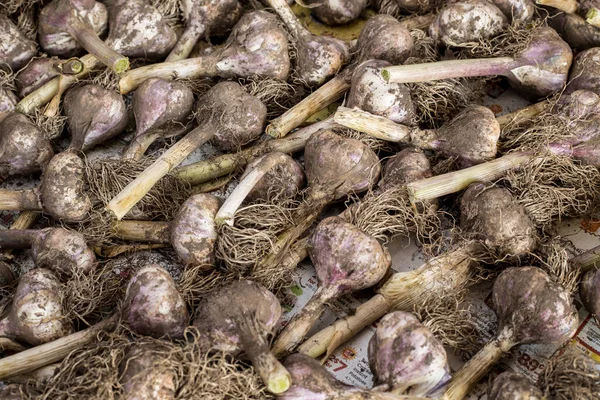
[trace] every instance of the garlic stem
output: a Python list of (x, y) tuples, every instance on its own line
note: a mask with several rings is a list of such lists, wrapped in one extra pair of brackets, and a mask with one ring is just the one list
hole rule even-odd
[(598, 28), (600, 28), (600, 10), (597, 8), (591, 8), (588, 12), (586, 16), (586, 22), (589, 24)]
[(142, 83), (150, 78), (177, 79), (189, 79), (201, 77), (214, 77), (217, 73), (216, 65), (219, 59), (214, 55), (200, 57), (168, 62), (159, 63), (133, 69), (123, 75), (119, 82), (120, 94), (126, 94), (136, 89)]
[(200, 26), (193, 24), (192, 26), (188, 26), (183, 32), (176, 44), (168, 56), (165, 60), (165, 62), (179, 61), (180, 60), (187, 59), (193, 50), (194, 47), (201, 37), (203, 37), (205, 33), (205, 25)]
[(600, 265), (600, 245), (588, 250), (583, 253), (571, 258), (569, 262), (578, 267), (581, 271), (582, 275), (592, 270), (597, 269)]
[(158, 134), (143, 134), (143, 135), (135, 137), (132, 141), (126, 148), (123, 153), (121, 158), (125, 160), (129, 160), (140, 161), (143, 157), (145, 153), (152, 143), (157, 140), (161, 136)]
[(80, 58), (80, 60), (83, 64), (84, 68), (80, 73), (74, 75), (62, 76), (56, 77), (28, 95), (19, 102), (16, 107), (17, 111), (26, 114), (32, 113), (35, 109), (40, 108), (53, 99), (58, 93), (60, 88), (64, 87), (65, 89), (71, 86), (81, 79), (87, 78), (92, 70), (96, 68), (101, 64), (98, 59), (93, 56), (88, 54)]
[(506, 114), (496, 118), (497, 122), (500, 124), (501, 128), (503, 128), (510, 123), (515, 122), (519, 122), (523, 121), (528, 120), (540, 114), (547, 109), (549, 105), (549, 101), (545, 100), (540, 102), (533, 104)]
[(429, 27), (436, 17), (436, 13), (430, 13), (422, 15), (415, 15), (400, 21), (400, 22), (408, 31), (418, 29), (425, 30)]
[(125, 220), (121, 221), (115, 222), (112, 228), (113, 234), (120, 239), (124, 240), (144, 242), (164, 244), (170, 244), (170, 225), (168, 222), (156, 221), (143, 221)]
[(536, 0), (536, 4), (552, 7), (558, 9), (567, 13), (572, 14), (576, 12), (578, 8), (578, 4), (576, 0)]
[(121, 220), (151, 189), (159, 180), (175, 168), (183, 161), (197, 148), (209, 140), (214, 136), (214, 130), (206, 126), (200, 126), (189, 133), (164, 153), (150, 166), (139, 175), (136, 179), (131, 182), (118, 194), (109, 203), (106, 208), (114, 214), (117, 220)]
[(34, 189), (20, 190), (14, 190), (0, 189), (0, 210), (18, 210), (16, 211), (25, 210), (40, 211), (42, 210), (42, 206)]
[(322, 129), (332, 128), (335, 124), (332, 117), (328, 119), (314, 123), (306, 127), (300, 129), (286, 137), (281, 139), (266, 141), (236, 153), (230, 154), (226, 154), (178, 168), (174, 171), (174, 175), (192, 185), (196, 185), (232, 173), (238, 168), (244, 167), (250, 159), (275, 151), (286, 153), (293, 153), (302, 150), (312, 134)]
[(276, 12), (297, 41), (301, 36), (311, 35), (307, 28), (304, 27), (297, 18), (288, 4), (285, 0), (266, 0), (266, 3)]
[(29, 373), (47, 365), (60, 361), (73, 351), (77, 350), (96, 339), (99, 332), (107, 330), (113, 330), (119, 318), (115, 315), (91, 327), (84, 330), (61, 338), (54, 341), (25, 350), (17, 354), (0, 359), (0, 380), (4, 380), (12, 378), (12, 377)]
[(217, 225), (224, 224), (231, 226), (234, 224), (234, 216), (240, 206), (247, 196), (262, 178), (267, 173), (286, 160), (285, 155), (280, 152), (274, 152), (265, 156), (254, 166), (238, 184), (235, 189), (228, 197), (215, 216), (215, 221)]
[(25, 249), (31, 247), (34, 240), (37, 236), (39, 232), (38, 230), (26, 229), (9, 229), (0, 231), (0, 249)]
[(398, 143), (406, 143), (410, 141), (411, 133), (415, 128), (411, 128), (401, 124), (398, 124), (385, 117), (375, 115), (359, 109), (352, 109), (344, 107), (339, 107), (334, 116), (334, 121), (341, 125), (358, 131), (381, 140)]
[[(269, 348), (269, 344), (266, 342), (264, 332), (259, 332), (255, 322), (251, 321), (240, 321), (241, 328), (240, 331), (240, 337), (245, 353), (261, 377), (266, 387), (271, 393), (278, 394), (282, 393), (288, 390), (291, 384), (291, 377), (289, 373), (285, 368), (275, 357)], [(253, 317), (246, 316), (247, 320)]]
[(302, 340), (325, 310), (326, 303), (335, 297), (336, 293), (329, 288), (323, 287), (319, 287), (308, 302), (287, 324), (276, 339), (272, 347), (273, 354), (278, 357), (290, 353)]
[(481, 378), (487, 374), (492, 366), (496, 364), (516, 343), (511, 340), (508, 332), (503, 331), (493, 340), (488, 343), (474, 356), (454, 375), (445, 392), (444, 399), (451, 400), (463, 400), (469, 392)]
[(527, 152), (513, 152), (494, 160), (453, 172), (413, 182), (406, 185), (411, 202), (416, 203), (437, 198), (446, 195), (454, 193), (464, 189), (474, 182), (490, 182), (502, 176), (506, 171), (517, 168), (534, 157), (533, 155)]
[(488, 58), (465, 60), (454, 60), (387, 67), (382, 70), (382, 76), (387, 82), (398, 83), (404, 83), (423, 82), (455, 78), (483, 76), (503, 75), (515, 65), (515, 60), (510, 57), (499, 57), (497, 58)]
[(377, 294), (366, 302), (360, 305), (356, 310), (353, 315), (338, 319), (331, 325), (313, 335), (298, 347), (298, 352), (302, 353), (314, 358), (318, 357), (325, 353), (322, 359), (324, 361), (342, 344), (385, 315), (392, 310), (393, 306), (386, 297), (381, 294)]
[[(13, 223), (9, 228), (9, 230), (18, 229), (28, 229), (32, 227), (39, 218), (41, 214), (36, 211), (22, 211), (18, 216)], [(12, 249), (5, 249), (7, 250), (0, 251), (0, 255), (8, 256), (12, 253)]]
[(416, 270), (396, 273), (389, 278), (378, 291), (379, 293), (357, 308), (354, 314), (337, 320), (334, 324), (322, 330), (311, 337), (299, 347), (298, 351), (313, 357), (317, 357), (326, 352), (325, 360), (338, 347), (387, 313), (392, 310), (412, 311), (415, 306), (425, 303), (431, 295), (442, 296), (465, 286), (471, 278), (473, 265), (472, 255), (478, 248), (476, 244), (468, 244), (462, 247), (429, 260)]
[(270, 125), (266, 127), (266, 131), (271, 137), (280, 138), (286, 136), (290, 131), (299, 126), (311, 116), (342, 97), (351, 86), (350, 82), (355, 66), (349, 66), (337, 75), (283, 114), (277, 118), (271, 121)]
[(67, 27), (69, 34), (75, 38), (77, 42), (91, 54), (95, 56), (101, 63), (112, 69), (115, 73), (120, 74), (128, 70), (129, 68), (129, 62), (128, 58), (123, 56), (112, 49), (105, 43), (101, 40), (91, 27), (83, 23), (76, 17), (73, 24), (68, 24)]

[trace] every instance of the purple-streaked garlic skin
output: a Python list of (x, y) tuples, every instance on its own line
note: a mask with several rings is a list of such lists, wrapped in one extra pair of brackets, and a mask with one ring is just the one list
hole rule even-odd
[(51, 144), (37, 126), (30, 122), (25, 115), (18, 113), (10, 113), (0, 124), (0, 179), (5, 179), (16, 176), (26, 176), (41, 171), (47, 165), (54, 154)]
[(10, 90), (6, 89), (0, 87), (0, 123), (14, 110), (17, 103), (18, 103), (18, 99)]
[(195, 194), (185, 201), (178, 211), (171, 224), (171, 234), (170, 239), (171, 243), (184, 265), (206, 265), (211, 268), (215, 261), (214, 248), (217, 237), (216, 227), (214, 219), (221, 205), (220, 200), (214, 196), (209, 194)]
[(140, 85), (133, 96), (132, 107), (136, 122), (136, 137), (148, 134), (158, 134), (162, 137), (169, 137), (184, 132), (190, 116), (193, 110), (194, 99), (192, 90), (183, 83), (156, 78), (150, 78)]
[(408, 183), (427, 178), (432, 177), (431, 165), (429, 160), (425, 155), (422, 150), (414, 148), (406, 148), (388, 159), (383, 168), (382, 177), (378, 183), (378, 187), (382, 190), (386, 190), (393, 187), (399, 187)]
[(7, 16), (0, 14), (0, 42), (2, 42), (0, 49), (0, 70), (8, 66), (11, 70), (16, 72), (28, 63), (30, 59), (36, 55), (37, 49), (36, 43), (28, 39)]
[(429, 10), (437, 5), (441, 0), (395, 0), (396, 5), (398, 6), (400, 10), (409, 13), (414, 13)]
[(461, 45), (470, 42), (478, 42), (479, 40), (493, 37), (503, 32), (508, 22), (506, 15), (497, 7), (489, 2), (484, 0), (466, 0), (449, 4), (439, 11), (429, 28), (429, 34), (435, 40), (448, 46)]
[(0, 287), (2, 287), (7, 285), (14, 281), (16, 278), (12, 269), (9, 264), (3, 261), (0, 261)]
[(570, 293), (561, 286), (553, 281), (544, 271), (536, 267), (512, 267), (505, 270), (499, 275), (494, 283), (492, 294), (493, 308), (498, 317), (500, 331), (505, 332), (510, 332), (510, 337), (513, 343), (525, 344), (532, 343), (562, 343), (574, 334), (578, 325), (578, 316), (577, 311), (572, 302)]
[(591, 139), (581, 143), (569, 149), (566, 153), (566, 155), (569, 155), (573, 158), (580, 161), (584, 164), (593, 166), (600, 169), (600, 135), (596, 135)]
[(201, 38), (206, 38), (212, 35), (220, 36), (225, 34), (231, 30), (243, 14), (243, 8), (238, 0), (222, 0), (217, 2), (213, 1), (195, 0), (185, 0), (180, 3), (186, 27), (181, 39), (194, 40), (196, 41)]
[(85, 166), (83, 161), (74, 151), (65, 151), (56, 155), (50, 160), (43, 173), (39, 190), (41, 200), (44, 211), (55, 219), (67, 222), (79, 222), (85, 219), (91, 210), (92, 204), (84, 189), (85, 185)]
[(132, 330), (139, 334), (150, 336), (157, 338), (168, 337), (173, 339), (182, 338), (185, 329), (188, 325), (190, 316), (186, 305), (177, 289), (175, 282), (169, 273), (159, 265), (151, 264), (137, 271), (132, 277), (127, 287), (122, 314), (124, 319)]
[(522, 205), (521, 206), (507, 189), (499, 187), (488, 187), (481, 183), (476, 183), (469, 186), (463, 195), (460, 206), (461, 210), (461, 227), (472, 234), (477, 239), (487, 246), (497, 251), (504, 256), (520, 256), (528, 254), (537, 247), (537, 236), (535, 227)]
[(520, 374), (512, 372), (504, 372), (496, 377), (492, 385), (488, 387), (488, 391), (487, 398), (490, 400), (540, 400), (544, 399), (543, 392), (526, 377)]
[(55, 67), (56, 59), (50, 58), (37, 58), (32, 60), (16, 75), (15, 80), (18, 95), (22, 98), (26, 96), (60, 74), (60, 73)]
[(96, 258), (92, 249), (88, 247), (83, 235), (76, 231), (68, 230), (60, 228), (47, 228), (42, 230), (33, 241), (32, 248), (32, 257), (37, 268), (45, 268), (54, 272), (58, 275), (68, 277), (72, 275), (87, 274), (91, 272), (96, 264)]
[(408, 29), (396, 19), (389, 15), (379, 14), (370, 18), (366, 23), (360, 33), (356, 47), (358, 62), (363, 62), (371, 59), (384, 60), (389, 62), (394, 65), (402, 64), (412, 53), (414, 46), (414, 42)]
[(461, 164), (468, 166), (481, 163), (495, 158), (497, 151), (497, 143), (500, 136), (500, 126), (491, 110), (486, 107), (471, 104), (463, 109), (459, 114), (436, 130), (428, 130), (416, 131), (411, 134), (411, 141), (416, 147), (434, 149), (449, 157), (456, 157)]
[(91, 84), (72, 89), (66, 94), (64, 102), (64, 111), (72, 138), (70, 148), (76, 150), (85, 151), (123, 132), (127, 124), (127, 111), (125, 103), (121, 95), (114, 91), (108, 90), (99, 85)]
[(334, 195), (337, 200), (353, 192), (359, 193), (366, 190), (375, 183), (379, 175), (381, 168), (377, 155), (370, 149), (358, 140), (341, 137), (327, 129), (314, 133), (307, 142), (304, 155), (306, 176), (310, 186), (321, 185), (328, 188), (333, 184), (337, 185)]
[(235, 26), (226, 44), (219, 53), (219, 60), (216, 64), (216, 75), (226, 78), (251, 77), (255, 75), (286, 80), (290, 71), (290, 62), (288, 50), (287, 33), (282, 29), (276, 16), (266, 11), (261, 10), (246, 13)]
[(303, 3), (311, 7), (312, 15), (327, 25), (333, 26), (346, 24), (358, 18), (366, 7), (368, 2), (367, 0), (305, 0)]
[(600, 46), (600, 30), (594, 26), (587, 23), (585, 19), (575, 14), (569, 14), (556, 10), (550, 10), (551, 17), (548, 20), (548, 24), (559, 33), (564, 40), (574, 49), (581, 50), (585, 50)]
[(583, 303), (587, 310), (598, 320), (600, 320), (600, 270), (595, 270), (587, 273), (582, 280), (580, 286), (580, 296)]
[(575, 58), (570, 76), (571, 78), (566, 89), (566, 93), (570, 93), (574, 91), (583, 89), (591, 91), (595, 93), (600, 93), (600, 47), (596, 47), (580, 52)]
[(18, 341), (32, 345), (38, 345), (52, 341), (72, 333), (73, 329), (71, 322), (66, 319), (63, 308), (61, 292), (61, 284), (57, 278), (51, 271), (40, 268), (34, 268), (20, 278), (8, 316), (0, 322), (0, 336), (5, 335)]
[(356, 107), (373, 114), (385, 117), (397, 123), (413, 125), (415, 120), (415, 108), (411, 100), (410, 90), (406, 85), (399, 83), (389, 83), (384, 80), (381, 74), (382, 69), (391, 65), (389, 62), (381, 60), (369, 60), (359, 65), (355, 70), (352, 77), (352, 85), (348, 99), (348, 107), (352, 108)]
[(353, 225), (346, 222), (339, 217), (329, 217), (320, 222), (315, 229), (309, 240), (309, 254), (315, 267), (319, 285), (335, 292), (337, 296), (371, 287), (381, 280), (391, 265), (391, 257), (387, 249), (383, 248), (376, 239), (366, 234)]
[(120, 382), (123, 388), (122, 400), (147, 400), (151, 399), (164, 400), (174, 400), (177, 387), (175, 373), (160, 363), (164, 357), (163, 352), (165, 351), (159, 343), (136, 343), (129, 348), (119, 366)]
[(296, 67), (300, 79), (305, 82), (308, 86), (315, 87), (319, 87), (335, 75), (350, 58), (348, 46), (341, 40), (333, 37), (312, 35), (304, 35), (297, 40), (296, 45), (297, 56)]
[(267, 115), (267, 108), (261, 101), (246, 92), (243, 87), (236, 82), (226, 81), (213, 86), (198, 102), (197, 120), (200, 126), (207, 124), (214, 127), (214, 138), (210, 141), (221, 149), (228, 151), (235, 151), (259, 138), (266, 123)]
[(397, 389), (403, 394), (419, 396), (432, 396), (440, 393), (451, 377), (447, 359), (447, 355), (442, 343), (438, 341), (428, 328), (422, 325), (416, 317), (409, 313), (401, 311), (397, 311), (387, 314), (378, 323), (376, 332), (370, 340), (368, 348), (368, 356), (370, 368), (374, 375), (377, 385), (386, 391)]
[(281, 400), (306, 400), (310, 399), (315, 400), (344, 399), (367, 400), (369, 396), (362, 396), (361, 390), (345, 384), (339, 381), (330, 373), (316, 360), (304, 354), (298, 353), (289, 355), (285, 360), (284, 365), (289, 372), (292, 378), (292, 384), (286, 392), (276, 397)]
[(531, 32), (531, 42), (515, 61), (517, 65), (507, 75), (508, 80), (512, 87), (528, 98), (535, 99), (546, 97), (562, 90), (567, 82), (573, 58), (573, 54), (569, 45), (561, 39), (557, 32), (550, 27), (542, 27)]
[(194, 0), (184, 0), (181, 5), (184, 19), (188, 27), (193, 26), (197, 29), (202, 29), (206, 35), (223, 35), (230, 31), (243, 14), (243, 8), (238, 0), (227, 0), (216, 2), (210, 2)]
[(569, 132), (573, 137), (565, 141), (572, 145), (587, 141), (597, 136), (600, 132), (600, 96), (595, 93), (588, 90), (578, 90), (568, 94), (562, 95), (558, 101), (556, 113), (567, 118)]
[(519, 24), (530, 22), (535, 17), (536, 9), (535, 2), (532, 0), (490, 0), (495, 5), (514, 23), (521, 23)]
[(166, 57), (177, 41), (176, 31), (168, 24), (159, 11), (144, 0), (117, 0), (110, 3), (109, 22), (109, 33), (106, 41), (107, 45), (127, 57), (142, 58), (155, 61)]
[(281, 317), (282, 310), (278, 300), (272, 293), (262, 286), (252, 281), (246, 280), (241, 280), (213, 291), (209, 296), (203, 299), (196, 310), (193, 325), (203, 332), (211, 348), (236, 355), (244, 351), (242, 336), (240, 331), (241, 319), (251, 318), (260, 327), (259, 332), (266, 337), (274, 332)]
[[(248, 202), (257, 201), (265, 201), (269, 199), (270, 195), (274, 195), (281, 199), (289, 199), (295, 197), (306, 185), (306, 177), (303, 169), (299, 162), (290, 156), (283, 154), (283, 161), (274, 168), (268, 171), (258, 182), (245, 198)], [(262, 156), (249, 164), (244, 174), (239, 180), (243, 179), (245, 175), (251, 171), (253, 167), (261, 161)]]
[(82, 47), (78, 43), (67, 31), (73, 23), (73, 19), (78, 19), (93, 29), (96, 34), (101, 35), (106, 31), (108, 20), (108, 12), (105, 5), (94, 0), (53, 0), (40, 11), (38, 21), (38, 40), (42, 48), (51, 55), (63, 58), (67, 58), (78, 55), (82, 51)]

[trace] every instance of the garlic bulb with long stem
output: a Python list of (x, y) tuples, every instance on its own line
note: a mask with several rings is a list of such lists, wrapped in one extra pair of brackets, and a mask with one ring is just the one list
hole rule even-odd
[(290, 64), (286, 34), (278, 24), (275, 16), (265, 11), (253, 11), (244, 15), (235, 26), (225, 46), (209, 55), (196, 58), (159, 63), (134, 69), (123, 75), (119, 82), (119, 87), (122, 94), (126, 94), (134, 90), (146, 80), (152, 78), (172, 79), (176, 76), (181, 79), (187, 78), (210, 77), (237, 78), (251, 77), (255, 75), (281, 79), (286, 79), (290, 69)]
[(546, 97), (562, 89), (566, 83), (573, 56), (571, 49), (552, 28), (542, 27), (534, 30), (530, 33), (531, 40), (522, 52), (513, 57), (502, 57), (481, 59), (441, 61), (432, 63), (405, 65), (384, 68), (382, 74), (387, 81), (400, 83), (421, 82), (453, 78), (498, 75), (506, 76), (513, 87), (524, 95), (534, 98)]
[(291, 381), (290, 375), (280, 362), (276, 359), (269, 349), (267, 337), (273, 333), (277, 326), (282, 312), (281, 307), (276, 297), (266, 289), (257, 283), (246, 280), (241, 280), (218, 289), (202, 300), (197, 308), (193, 323), (200, 331), (205, 333), (206, 345), (210, 348), (238, 355), (243, 352), (248, 357), (269, 391), (275, 394), (283, 393), (290, 387)]
[(475, 384), (511, 349), (517, 345), (531, 343), (563, 343), (573, 335), (578, 325), (578, 316), (569, 294), (563, 287), (556, 283), (541, 269), (534, 267), (511, 267), (502, 272), (495, 281), (492, 293), (493, 308), (498, 316), (499, 330), (495, 338), (490, 341), (454, 375), (444, 395), (450, 400), (464, 398)]
[(307, 333), (315, 322), (323, 313), (328, 302), (345, 294), (371, 287), (381, 280), (391, 265), (391, 258), (388, 252), (373, 238), (365, 234), (352, 225), (345, 222), (340, 217), (329, 217), (318, 224), (310, 239), (309, 253), (316, 271), (319, 283), (319, 287), (306, 305), (288, 323), (278, 337), (273, 345), (273, 352), (277, 355), (287, 354), (293, 350)]

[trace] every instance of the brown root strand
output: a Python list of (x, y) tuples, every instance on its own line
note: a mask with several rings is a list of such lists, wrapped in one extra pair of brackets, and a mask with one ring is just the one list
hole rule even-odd
[(394, 187), (380, 193), (370, 192), (360, 201), (349, 206), (342, 216), (349, 222), (353, 224), (366, 233), (384, 242), (388, 242), (400, 236), (407, 237), (411, 234), (415, 235), (419, 244), (431, 243), (436, 241), (441, 223), (438, 214), (430, 204), (417, 210), (411, 203), (405, 189), (401, 187)]
[(126, 353), (132, 344), (149, 346), (153, 347), (153, 353), (159, 356), (153, 369), (159, 369), (174, 374), (176, 399), (208, 399), (213, 400), (231, 398), (248, 400), (269, 398), (259, 377), (252, 368), (221, 352), (207, 352), (203, 345), (202, 334), (194, 328), (189, 328), (186, 332), (187, 342), (172, 342), (140, 336), (128, 332), (126, 328), (120, 327), (115, 332), (100, 334), (98, 342), (89, 345), (80, 351), (71, 353), (62, 363), (59, 372), (46, 384), (38, 384), (36, 389), (43, 393), (37, 398), (42, 400), (51, 399), (65, 400), (78, 399), (119, 399), (123, 393), (123, 388), (119, 380), (120, 376), (119, 366), (125, 357)]
[(587, 122), (585, 119), (571, 119), (556, 111), (557, 103), (560, 97), (556, 95), (548, 100), (549, 103), (546, 111), (530, 119), (515, 119), (502, 128), (499, 144), (499, 148), (500, 152), (505, 153), (511, 150), (533, 150), (538, 151), (546, 148), (553, 143), (567, 142), (574, 138), (573, 131), (573, 127), (579, 124)]
[(569, 262), (570, 256), (564, 246), (560, 243), (558, 238), (557, 238), (541, 245), (538, 254), (533, 254), (534, 257), (538, 259), (541, 267), (548, 272), (551, 278), (562, 286), (573, 295), (577, 292), (579, 287), (580, 269)]
[(101, 86), (109, 90), (119, 92), (119, 83), (120, 77), (113, 71), (110, 68), (106, 67), (101, 69), (82, 82), (85, 84), (93, 84)]
[(180, 0), (149, 0), (148, 3), (152, 6), (156, 8), (163, 16), (163, 17), (170, 26), (182, 25), (182, 17), (181, 13)]
[[(91, 195), (101, 203), (101, 210), (122, 190), (144, 170), (154, 162), (155, 157), (147, 157), (139, 161), (119, 160), (98, 160), (91, 162), (86, 161), (86, 176)], [(185, 200), (191, 195), (190, 185), (182, 181), (173, 175), (168, 174), (159, 181), (128, 215), (128, 218), (150, 220), (171, 220)]]
[(302, 100), (306, 94), (306, 90), (301, 85), (293, 85), (279, 79), (254, 77), (240, 81), (248, 93), (258, 98), (261, 102), (267, 106), (267, 117), (271, 119), (279, 116)]
[[(420, 126), (430, 128), (437, 128), (453, 117), (476, 98), (478, 90), (477, 80), (467, 79), (447, 79), (428, 82), (420, 82), (407, 84), (411, 91), (411, 97), (417, 111), (417, 122)], [(436, 44), (426, 33), (420, 30), (412, 30), (411, 34), (415, 44), (414, 56), (407, 59), (406, 64), (413, 64), (439, 61), (440, 57)]]
[(115, 273), (115, 262), (102, 262), (92, 271), (88, 274), (75, 273), (66, 280), (64, 284), (64, 307), (68, 312), (67, 317), (70, 321), (76, 319), (89, 326), (97, 322), (113, 313), (117, 306), (119, 301), (124, 297), (125, 290), (128, 280), (124, 278), (124, 275), (119, 275)]
[(575, 347), (568, 346), (563, 354), (556, 355), (546, 366), (538, 381), (538, 386), (540, 386), (544, 392), (546, 398), (560, 400), (568, 400), (575, 399), (590, 400), (600, 398), (600, 371), (597, 370), (595, 362), (588, 356)]
[(64, 130), (67, 121), (67, 117), (61, 115), (51, 116), (47, 116), (39, 109), (35, 109), (33, 113), (28, 115), (31, 122), (41, 129), (45, 136), (48, 140), (52, 140), (56, 139), (61, 136)]
[(462, 305), (464, 300), (466, 289), (462, 289), (457, 293), (450, 294), (442, 298), (435, 295), (429, 296), (429, 298), (420, 305), (415, 306), (414, 313), (425, 326), (441, 341), (444, 346), (449, 346), (467, 355), (471, 356), (481, 349), (482, 345), (479, 341), (476, 333), (475, 320), (470, 308), (466, 308)]
[(280, 233), (293, 223), (293, 211), (298, 207), (298, 202), (294, 200), (280, 201), (277, 197), (266, 203), (255, 203), (241, 208), (235, 213), (234, 226), (223, 224), (219, 228), (216, 250), (217, 258), (224, 262), (224, 270), (246, 275), (260, 259), (271, 251)]
[(524, 165), (518, 170), (509, 171), (502, 182), (525, 208), (533, 222), (540, 227), (548, 226), (553, 221), (566, 217), (582, 217), (589, 213), (600, 196), (600, 173), (597, 168), (582, 164), (567, 157), (551, 155), (536, 158)]

